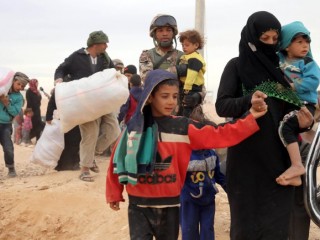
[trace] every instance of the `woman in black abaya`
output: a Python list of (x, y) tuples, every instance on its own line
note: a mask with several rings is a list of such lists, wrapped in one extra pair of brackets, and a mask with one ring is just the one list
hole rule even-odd
[(35, 137), (37, 142), (38, 141), (44, 128), (45, 124), (42, 120), (41, 115), (41, 110), (40, 108), (41, 104), (41, 100), (42, 98), (39, 90), (38, 89), (38, 80), (36, 79), (31, 79), (29, 82), (29, 87), (27, 91), (26, 92), (26, 96), (27, 108), (31, 108), (33, 110), (32, 123), (32, 128), (30, 132), (30, 139), (31, 139)]
[[(226, 174), (227, 180), (227, 190), (231, 214), (231, 230), (230, 235), (231, 239), (251, 240), (255, 239), (288, 240), (288, 235), (290, 212), (293, 202), (293, 187), (278, 185), (275, 179), (290, 166), (290, 160), (286, 149), (281, 142), (278, 133), (278, 126), (284, 115), (292, 108), (297, 108), (298, 103), (283, 75), (279, 67), (279, 60), (276, 54), (281, 27), (280, 23), (273, 14), (261, 10), (251, 15), (241, 33), (241, 38), (239, 46), (239, 56), (230, 60), (227, 64), (222, 75), (216, 101), (216, 110), (219, 116), (238, 118), (250, 108), (251, 92), (258, 90), (262, 91), (268, 95), (266, 102), (268, 106), (268, 113), (257, 120), (261, 130), (239, 144), (228, 149)], [(304, 127), (311, 125), (312, 121), (312, 114), (300, 110), (299, 119), (304, 119)]]

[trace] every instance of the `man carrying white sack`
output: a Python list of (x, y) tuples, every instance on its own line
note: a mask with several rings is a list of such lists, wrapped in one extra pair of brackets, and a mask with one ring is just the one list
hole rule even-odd
[[(87, 43), (88, 48), (82, 48), (74, 52), (68, 57), (67, 57), (63, 63), (59, 65), (55, 72), (54, 78), (56, 83), (68, 80), (68, 81), (77, 80), (86, 77), (88, 77), (93, 74), (108, 68), (115, 68), (112, 61), (106, 52), (107, 44), (109, 42), (108, 37), (103, 31), (95, 31), (90, 34)], [(113, 131), (109, 131), (107, 142), (105, 147), (108, 148), (107, 144), (113, 143), (120, 134), (120, 129), (116, 117), (113, 112), (92, 121), (79, 125), (81, 134), (80, 151), (80, 163), (81, 173), (79, 177), (82, 180), (91, 182), (95, 180), (91, 174), (90, 176), (90, 170), (94, 172), (99, 172), (99, 169), (94, 160), (96, 143), (93, 139), (97, 140), (100, 132), (100, 126), (108, 126)], [(101, 124), (101, 121), (108, 121), (108, 124)]]

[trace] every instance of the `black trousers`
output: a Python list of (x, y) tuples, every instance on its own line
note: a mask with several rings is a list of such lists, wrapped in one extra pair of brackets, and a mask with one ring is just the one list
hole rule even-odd
[(130, 235), (130, 240), (152, 240), (154, 236), (156, 240), (177, 240), (179, 233), (179, 207), (151, 208), (153, 207), (140, 207), (134, 204), (129, 204), (128, 210), (128, 214)]

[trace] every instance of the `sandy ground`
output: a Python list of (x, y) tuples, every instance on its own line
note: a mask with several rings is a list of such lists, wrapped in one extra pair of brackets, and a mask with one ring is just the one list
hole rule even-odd
[[(78, 179), (79, 171), (67, 171), (57, 172), (53, 170), (46, 170), (39, 166), (31, 163), (29, 159), (32, 154), (33, 148), (23, 147), (15, 145), (15, 160), (18, 177), (14, 178), (7, 178), (7, 170), (4, 165), (3, 156), (1, 151), (0, 172), (0, 239), (9, 240), (26, 240), (59, 239), (80, 240), (84, 239), (89, 240), (125, 240), (129, 239), (128, 234), (127, 211), (127, 202), (122, 203), (120, 211), (116, 212), (111, 210), (107, 205), (105, 201), (105, 186), (106, 170), (110, 159), (106, 157), (98, 157), (96, 159), (101, 171), (99, 174), (94, 174), (95, 178), (95, 182), (91, 183), (83, 182)], [(226, 195), (222, 189), (216, 197), (216, 208), (215, 227), (217, 240), (225, 240), (229, 239), (229, 224), (230, 220), (228, 202)], [(313, 223), (310, 230), (310, 240), (320, 240), (320, 230)]]

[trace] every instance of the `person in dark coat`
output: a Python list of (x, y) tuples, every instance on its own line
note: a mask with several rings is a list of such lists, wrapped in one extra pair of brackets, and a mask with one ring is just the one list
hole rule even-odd
[[(90, 33), (87, 42), (87, 47), (75, 51), (60, 64), (57, 68), (54, 75), (55, 83), (63, 82), (68, 81), (73, 81), (88, 77), (95, 73), (102, 71), (105, 69), (114, 68), (114, 65), (106, 51), (109, 41), (109, 37), (101, 30)], [(97, 142), (108, 140), (109, 143), (104, 142), (105, 147), (104, 150), (113, 142), (115, 141), (120, 133), (120, 130), (117, 119), (114, 113), (108, 113), (92, 121), (87, 122), (80, 125), (79, 126), (81, 134), (80, 149), (80, 171), (79, 180), (90, 182), (94, 181), (94, 177), (90, 174), (90, 170), (96, 173), (100, 172), (95, 160), (95, 154)], [(100, 132), (107, 131), (107, 128), (112, 130), (108, 135), (108, 139), (98, 139)]]
[[(77, 126), (72, 129), (66, 133), (64, 135), (64, 150), (63, 150), (57, 165), (54, 169), (58, 171), (69, 170), (78, 170), (80, 169), (79, 164), (80, 161), (79, 152), (81, 137), (79, 126)], [(46, 115), (46, 120), (47, 124), (51, 124), (53, 117), (54, 110), (56, 110), (57, 109), (55, 99), (55, 93), (53, 90), (50, 100), (49, 99)]]
[[(290, 85), (285, 79), (279, 67), (279, 59), (277, 55), (278, 40), (281, 29), (281, 24), (275, 16), (264, 10), (251, 15), (241, 33), (241, 38), (239, 46), (239, 56), (230, 60), (227, 64), (222, 74), (215, 104), (216, 110), (220, 117), (227, 117), (238, 118), (251, 107), (250, 99), (253, 92), (259, 90), (268, 95), (266, 102), (268, 106), (268, 113), (257, 120), (260, 130), (240, 143), (228, 149), (226, 174), (228, 199), (230, 204), (231, 222), (230, 239), (235, 240), (254, 240), (258, 239), (269, 240), (288, 240), (288, 235), (290, 215), (293, 204), (294, 190), (292, 186), (280, 186), (274, 179), (290, 166), (290, 160), (287, 152), (280, 140), (278, 133), (279, 122), (288, 111), (294, 107), (296, 102), (291, 93)], [(312, 114), (306, 110), (299, 110), (298, 115), (300, 128), (309, 127), (312, 123)]]
[(38, 80), (36, 79), (31, 79), (29, 83), (29, 88), (26, 92), (26, 100), (27, 104), (26, 108), (31, 108), (33, 112), (32, 121), (32, 126), (33, 126), (30, 132), (30, 139), (34, 138), (35, 137), (37, 142), (38, 141), (42, 132), (44, 128), (45, 124), (42, 120), (41, 116), (41, 112), (40, 108), (41, 104), (41, 99), (42, 99), (40, 91), (38, 89)]

